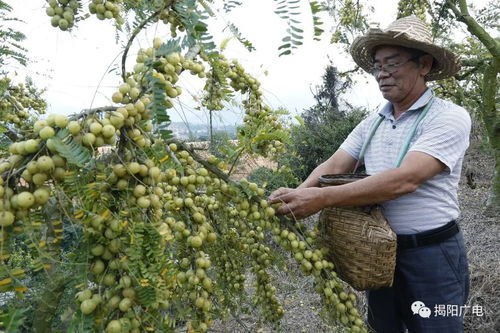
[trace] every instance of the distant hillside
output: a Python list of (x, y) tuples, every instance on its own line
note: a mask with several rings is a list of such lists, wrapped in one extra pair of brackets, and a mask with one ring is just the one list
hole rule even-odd
[[(172, 122), (168, 128), (172, 131), (175, 137), (182, 140), (206, 140), (209, 135), (209, 129), (208, 124), (191, 123), (177, 122)], [(229, 134), (232, 139), (236, 138), (236, 130), (239, 125), (222, 125), (218, 124), (213, 127), (214, 132), (224, 132)]]

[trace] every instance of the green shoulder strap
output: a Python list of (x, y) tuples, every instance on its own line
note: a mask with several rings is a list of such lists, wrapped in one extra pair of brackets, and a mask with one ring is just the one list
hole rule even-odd
[(400, 166), (404, 157), (408, 151), (410, 143), (416, 131), (416, 129), (418, 125), (425, 116), (435, 100), (432, 96), (430, 100), (422, 111), (417, 118), (409, 132), (401, 148), (397, 159), (394, 166), (396, 168)]
[[(401, 163), (409, 148), (410, 143), (415, 133), (416, 129), (418, 125), (425, 116), (435, 100), (432, 96), (431, 98), (417, 118), (405, 139), (401, 148), (397, 159), (395, 163), (395, 168), (399, 167)], [(365, 154), (367, 148), (371, 140), (377, 129), (381, 123), (385, 118), (385, 116), (381, 115), (380, 116), (371, 127), (367, 137), (362, 146), (359, 157), (353, 172), (354, 173), (357, 169), (359, 165)]]

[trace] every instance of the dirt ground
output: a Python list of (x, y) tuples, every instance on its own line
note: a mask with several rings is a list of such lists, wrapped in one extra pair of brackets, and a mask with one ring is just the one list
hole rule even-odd
[[(464, 234), (471, 273), (470, 286), (470, 295), (467, 304), (471, 306), (478, 305), (483, 309), (483, 316), (470, 313), (465, 315), (465, 332), (476, 333), (487, 333), (500, 332), (500, 244), (499, 240), (500, 230), (499, 216), (485, 211), (488, 194), (493, 172), (493, 159), (476, 143), (469, 150), (464, 163), (464, 170), (459, 192), (459, 196), (462, 212), (459, 223)], [(319, 297), (314, 290), (312, 278), (302, 276), (300, 273), (288, 273), (281, 271), (274, 271), (275, 284), (279, 291), (279, 296), (286, 311), (280, 327), (276, 328), (268, 327), (259, 322), (258, 315), (255, 311), (249, 314), (235, 313), (225, 320), (215, 322), (210, 332), (234, 333), (239, 332), (257, 332), (261, 333), (276, 332), (302, 333), (343, 332), (341, 328), (329, 326), (321, 319), (319, 312), (321, 305)], [(364, 310), (364, 294), (359, 294), (360, 311)], [(300, 272), (294, 266), (293, 260), (289, 260), (290, 267), (289, 272)], [(246, 286), (251, 294), (251, 276)], [(316, 217), (312, 217), (308, 223), (315, 223)]]

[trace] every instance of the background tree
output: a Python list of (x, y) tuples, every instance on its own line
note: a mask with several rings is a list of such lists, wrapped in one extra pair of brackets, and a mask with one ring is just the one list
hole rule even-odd
[(349, 90), (350, 84), (348, 81), (344, 81), (340, 78), (336, 68), (332, 65), (328, 65), (322, 78), (323, 82), (315, 88), (313, 94), (317, 104), (301, 113), (302, 123), (300, 126), (293, 126), (291, 134), (291, 142), (288, 151), (296, 153), (296, 161), (291, 160), (289, 164), (297, 178), (303, 181), (311, 173), (314, 168), (327, 159), (334, 153), (352, 130), (366, 115), (366, 110), (362, 108), (355, 108), (339, 96)]

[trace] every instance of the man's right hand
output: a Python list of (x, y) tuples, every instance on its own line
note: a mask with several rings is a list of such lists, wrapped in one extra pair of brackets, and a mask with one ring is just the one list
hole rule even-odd
[(276, 190), (271, 193), (268, 199), (268, 201), (272, 201), (276, 198), (287, 193), (294, 191), (295, 190), (291, 188), (287, 188), (281, 187), (280, 188)]

